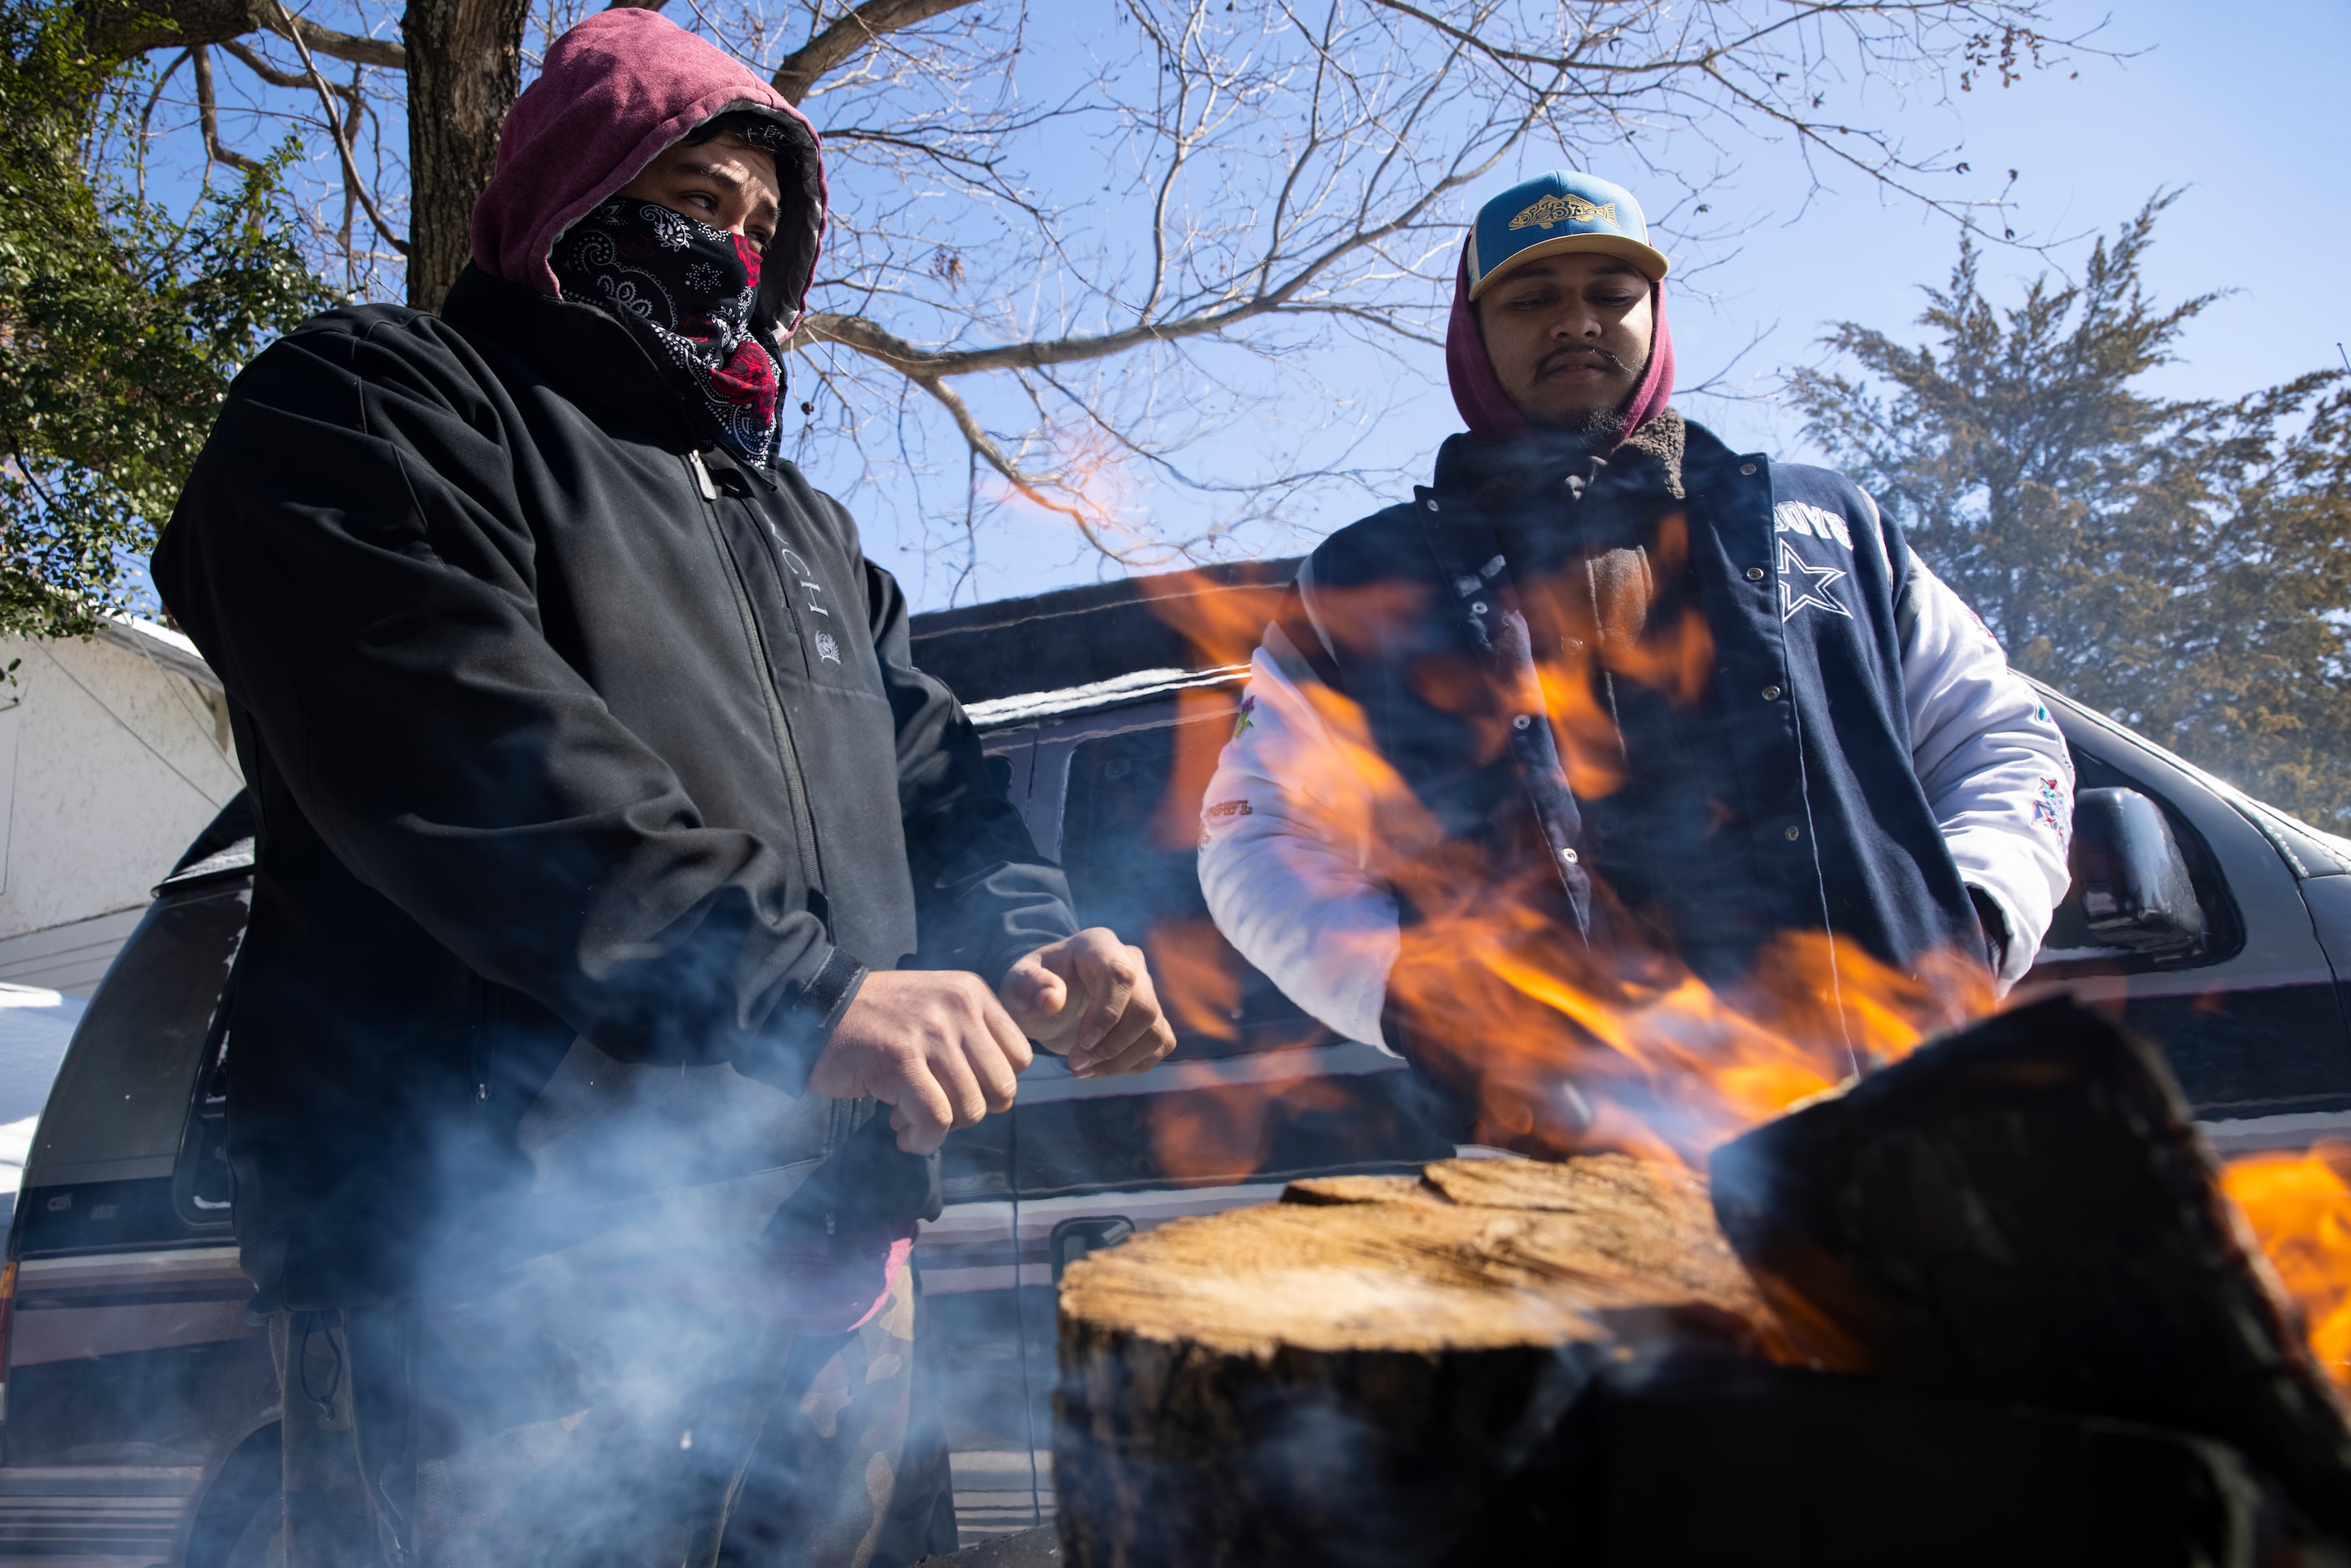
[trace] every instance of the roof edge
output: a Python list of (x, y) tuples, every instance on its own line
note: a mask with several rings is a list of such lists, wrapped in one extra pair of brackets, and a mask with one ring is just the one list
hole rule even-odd
[(191, 639), (182, 633), (153, 621), (126, 615), (110, 617), (99, 625), (98, 637), (143, 656), (175, 673), (215, 691), (224, 691), (223, 683)]

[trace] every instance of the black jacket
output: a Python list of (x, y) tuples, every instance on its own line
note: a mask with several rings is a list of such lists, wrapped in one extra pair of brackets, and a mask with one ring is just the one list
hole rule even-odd
[[(1535, 885), (1564, 928), (1586, 925), (1595, 875), (1642, 936), (1719, 986), (1745, 979), (1765, 946), (1789, 931), (1825, 931), (1905, 971), (1933, 949), (1982, 951), (1976, 912), (1916, 772), (1904, 697), (1900, 622), (1909, 557), (1897, 532), (1852, 483), (1829, 471), (1735, 453), (1707, 431), (1671, 416), (1601, 463), (1567, 438), (1455, 436), (1439, 451), (1434, 485), (1331, 536), (1307, 560), (1277, 624), (1315, 678), (1362, 705), (1374, 739), (1454, 843), (1471, 849), (1497, 889), (1527, 888), (1526, 867), (1551, 865), (1560, 886)], [(1621, 776), (1578, 797), (1545, 722), (1529, 722), (1546, 701), (1533, 670), (1502, 668), (1531, 657), (1521, 589), (1555, 597), (1566, 564), (1592, 552), (1642, 546), (1654, 561), (1665, 529), (1675, 562), (1647, 597), (1649, 676), (1607, 679), (1595, 708), (1606, 717), (1605, 759)], [(1352, 604), (1416, 602), (1423, 613), (1393, 616), (1374, 637), (1343, 624)], [(1699, 681), (1679, 692), (1681, 617), (1698, 624)], [(1816, 517), (1837, 536), (1796, 538), (1796, 523)]]
[[(794, 1093), (868, 968), (973, 968), (993, 981), (1019, 955), (1075, 929), (1064, 886), (991, 780), (974, 732), (947, 689), (910, 664), (906, 606), (893, 579), (863, 558), (850, 515), (786, 463), (747, 472), (703, 441), (663, 369), (611, 317), (468, 271), (437, 317), (386, 306), (329, 312), (266, 351), (238, 378), (153, 559), (159, 593), (222, 677), (260, 823), (254, 909), (230, 1003), (231, 1154), (247, 1272), (293, 1306), (385, 1298), (530, 1248), (572, 1226), (517, 1146), (517, 1127), (576, 1037), (624, 1062), (733, 1066)], [(847, 1119), (815, 1117), (821, 1133), (809, 1156), (837, 1146)]]

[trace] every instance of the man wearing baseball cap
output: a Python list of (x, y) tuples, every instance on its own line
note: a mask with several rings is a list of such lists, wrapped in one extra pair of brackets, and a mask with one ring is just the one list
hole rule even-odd
[(2073, 771), (2058, 728), (1972, 612), (1914, 556), (1866, 493), (1837, 472), (1736, 452), (1668, 405), (1675, 374), (1661, 254), (1633, 192), (1589, 174), (1559, 170), (1504, 190), (1479, 210), (1462, 250), (1447, 341), (1447, 379), (1468, 431), (1447, 438), (1414, 498), (1339, 530), (1305, 560), (1255, 656), (1241, 722), (1206, 794), (1200, 876), (1219, 928), (1293, 1000), (1343, 1034), (1402, 1053), (1454, 1101), (1463, 1135), (1537, 1149), (1573, 1147), (1592, 1113), (1583, 1096), (1504, 1085), (1492, 1036), (1497, 1005), (1554, 1033), (1568, 1023), (1464, 960), (1451, 933), (1477, 920), (1587, 994), (1693, 976), (1733, 1002), (1770, 989), (1795, 942), (1823, 935), (1837, 975), (1870, 960), (1906, 977), (1950, 976), (1958, 956), (2002, 990), (2028, 968), (2065, 885)]

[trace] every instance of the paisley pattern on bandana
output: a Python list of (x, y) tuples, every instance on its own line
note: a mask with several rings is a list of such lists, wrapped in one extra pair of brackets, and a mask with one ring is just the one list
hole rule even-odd
[(562, 236), (549, 259), (565, 299), (599, 306), (643, 329), (698, 392), (723, 446), (747, 462), (763, 465), (774, 450), (782, 382), (777, 361), (749, 326), (760, 275), (760, 258), (747, 240), (641, 198), (616, 196), (597, 206)]

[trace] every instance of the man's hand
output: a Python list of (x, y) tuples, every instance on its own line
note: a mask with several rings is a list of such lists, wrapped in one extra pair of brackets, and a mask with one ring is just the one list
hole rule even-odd
[(1155, 1064), (1176, 1046), (1176, 1036), (1159, 1004), (1143, 951), (1103, 928), (1092, 928), (1029, 953), (1009, 970), (999, 992), (1006, 1008), (1031, 1040), (1068, 1058), (1073, 1075), (1081, 1077), (1140, 1073)]
[(978, 976), (964, 971), (875, 971), (868, 973), (809, 1075), (810, 1090), (840, 1099), (872, 1096), (893, 1108), (891, 1121), (900, 1149), (920, 1155), (937, 1149), (950, 1129), (970, 1126), (1013, 1105), (1019, 1073), (1028, 1068), (1033, 1054), (1021, 1029)]

